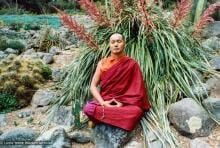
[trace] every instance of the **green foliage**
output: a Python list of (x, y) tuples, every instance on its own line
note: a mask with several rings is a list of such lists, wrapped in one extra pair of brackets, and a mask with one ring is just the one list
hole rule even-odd
[(6, 38), (2, 37), (0, 37), (0, 50), (4, 50), (8, 47), (7, 40)]
[(16, 109), (17, 103), (16, 97), (13, 95), (7, 94), (9, 93), (4, 93), (0, 92), (0, 113), (7, 113), (12, 111)]
[(24, 29), (27, 30), (40, 30), (41, 29), (40, 25), (39, 25), (36, 23), (27, 23), (29, 24), (25, 24)]
[[(9, 27), (11, 23), (12, 24), (16, 22), (16, 23), (20, 23), (24, 24), (24, 28), (28, 28), (28, 26), (32, 26), (33, 24), (33, 26), (38, 25), (36, 26), (45, 25), (49, 25), (56, 28), (61, 26), (61, 23), (58, 17), (57, 16), (41, 15), (0, 15), (0, 20), (3, 20), (5, 23), (5, 25), (9, 25)], [(27, 24), (32, 24), (30, 25)], [(25, 26), (28, 25), (27, 27)]]
[(10, 24), (9, 28), (12, 30), (18, 31), (23, 27), (23, 23), (19, 22), (14, 22)]
[(46, 79), (50, 78), (51, 74), (51, 72), (50, 68), (42, 63), (42, 61), (34, 59), (27, 59), (11, 55), (7, 57), (7, 58), (0, 61), (0, 84), (1, 84), (0, 88), (0, 92), (4, 92), (9, 93), (16, 96), (20, 106), (27, 106), (30, 101), (34, 92), (38, 89), (41, 84), (45, 82)]
[(7, 46), (8, 46), (8, 48), (16, 49), (20, 51), (20, 54), (25, 48), (25, 46), (21, 41), (17, 40), (10, 40)]
[(49, 66), (46, 65), (42, 65), (41, 68), (42, 69), (41, 73), (43, 77), (43, 78), (48, 79), (50, 79), (52, 75), (52, 71), (49, 67)]
[(56, 46), (62, 48), (63, 48), (65, 44), (64, 42), (58, 33), (52, 33), (52, 31), (50, 27), (46, 27), (41, 31), (40, 38), (38, 39), (40, 51), (47, 52), (49, 52), (49, 50), (52, 46)]
[(25, 10), (21, 8), (14, 7), (8, 8), (3, 7), (3, 8), (0, 9), (0, 15), (19, 15), (26, 14), (30, 14), (30, 12)]
[(194, 23), (196, 23), (202, 14), (207, 5), (207, 0), (194, 0), (193, 3), (192, 11), (191, 16), (191, 21)]
[(8, 38), (4, 37), (0, 37), (0, 50), (4, 51), (4, 50), (8, 48), (17, 49), (19, 52), (20, 54), (25, 48), (25, 46), (21, 41), (17, 40), (9, 40)]

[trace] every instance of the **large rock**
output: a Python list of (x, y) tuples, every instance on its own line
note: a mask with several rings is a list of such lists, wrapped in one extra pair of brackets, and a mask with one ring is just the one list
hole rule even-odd
[[(2, 145), (4, 146), (0, 146), (2, 148), (24, 148), (28, 146), (27, 142), (31, 142), (35, 141), (38, 135), (34, 130), (27, 128), (15, 128), (4, 132), (0, 137), (0, 141), (6, 141), (9, 143)], [(17, 146), (16, 142), (20, 142), (19, 146), (18, 144)], [(8, 144), (12, 144), (13, 145), (8, 145)], [(16, 147), (15, 145), (16, 143)]]
[(203, 30), (202, 35), (203, 37), (208, 38), (215, 36), (220, 37), (220, 21), (216, 21), (214, 22), (209, 24), (208, 27)]
[(210, 62), (211, 66), (216, 70), (220, 70), (220, 56), (216, 56), (215, 58), (214, 56)]
[(68, 107), (64, 106), (60, 106), (58, 110), (57, 109), (57, 113), (56, 111), (53, 119), (53, 122), (59, 125), (63, 125), (70, 126), (74, 125), (74, 116), (72, 114), (72, 107), (70, 106)]
[(62, 69), (59, 69), (55, 68), (53, 69), (52, 70), (52, 77), (53, 81), (57, 81), (61, 80), (62, 74)]
[(43, 89), (39, 89), (33, 96), (32, 101), (32, 103), (31, 103), (33, 107), (41, 107), (46, 106), (55, 101), (56, 99), (56, 93), (50, 90), (46, 89), (47, 90)]
[(216, 50), (216, 51), (220, 50), (220, 38), (213, 36), (215, 37), (212, 37), (208, 39), (206, 39), (206, 40), (202, 42), (202, 46), (205, 48), (212, 50)]
[(109, 148), (118, 148), (122, 147), (129, 141), (130, 137), (129, 132), (126, 131), (120, 128), (116, 127), (106, 124), (97, 124), (94, 129), (93, 135), (95, 144), (97, 148), (104, 148), (102, 147)]
[(53, 46), (49, 49), (49, 53), (54, 54), (52, 55), (56, 55), (60, 53), (61, 51), (61, 49), (59, 47)]
[(45, 53), (42, 59), (45, 64), (49, 64), (53, 63), (54, 59), (53, 58), (53, 54), (47, 53)]
[(219, 98), (220, 94), (220, 78), (213, 76), (206, 81), (206, 85), (210, 92), (210, 97), (215, 98)]
[(0, 128), (2, 126), (6, 126), (7, 124), (6, 114), (0, 114)]
[(208, 108), (206, 109), (210, 109), (208, 110), (211, 111), (211, 112), (216, 118), (220, 123), (220, 98), (209, 98), (205, 100), (204, 99), (203, 104)]
[(0, 60), (1, 60), (7, 57), (8, 54), (6, 54), (2, 51), (0, 51)]
[(71, 139), (71, 140), (76, 142), (79, 143), (87, 143), (91, 141), (92, 137), (92, 135), (91, 130), (85, 129), (87, 130), (77, 130), (70, 133), (68, 133), (68, 135)]
[(211, 119), (204, 109), (194, 100), (190, 98), (186, 98), (175, 103), (171, 104), (168, 114), (169, 119), (170, 121), (173, 125), (181, 134), (190, 138), (193, 138), (201, 136), (208, 136), (211, 132), (214, 126), (215, 126), (215, 122)]
[(207, 98), (210, 93), (209, 89), (207, 88), (206, 84), (202, 84), (197, 86), (192, 87), (192, 91), (195, 96), (203, 99)]
[(55, 127), (45, 132), (36, 139), (36, 143), (38, 140), (40, 144), (41, 141), (46, 143), (47, 144), (43, 144), (33, 145), (29, 146), (29, 148), (71, 148), (71, 139), (70, 139), (65, 131), (65, 129), (61, 127)]

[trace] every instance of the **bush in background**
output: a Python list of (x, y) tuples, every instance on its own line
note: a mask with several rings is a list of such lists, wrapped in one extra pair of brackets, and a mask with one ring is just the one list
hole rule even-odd
[(17, 105), (17, 101), (15, 96), (7, 93), (0, 93), (0, 113), (7, 113), (15, 110)]

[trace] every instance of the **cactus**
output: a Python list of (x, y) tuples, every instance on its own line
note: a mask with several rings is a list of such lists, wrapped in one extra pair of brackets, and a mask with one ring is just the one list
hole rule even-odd
[(34, 59), (28, 59), (22, 58), (19, 56), (15, 57), (17, 56), (10, 55), (5, 59), (1, 61), (0, 62), (0, 84), (1, 82), (0, 89), (0, 93), (4, 93), (3, 92), (16, 96), (18, 103), (21, 107), (28, 105), (34, 93), (40, 86), (44, 82), (51, 77), (51, 69), (47, 66), (43, 64), (40, 60)]

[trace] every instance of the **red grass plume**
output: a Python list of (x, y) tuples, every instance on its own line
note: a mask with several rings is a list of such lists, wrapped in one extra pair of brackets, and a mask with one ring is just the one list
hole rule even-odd
[(177, 2), (177, 5), (173, 12), (174, 12), (174, 15), (171, 21), (172, 21), (171, 23), (173, 27), (178, 28), (181, 24), (184, 19), (186, 19), (189, 14), (192, 7), (192, 5), (191, 0), (181, 0)]
[(150, 17), (150, 15), (147, 11), (146, 9), (147, 7), (146, 1), (144, 0), (138, 0), (138, 9), (141, 15), (141, 20), (145, 27), (150, 26), (152, 28), (156, 28), (156, 27)]
[(117, 13), (121, 13), (123, 9), (123, 6), (120, 0), (111, 0), (111, 2), (113, 5), (115, 9), (116, 14)]
[(76, 34), (78, 38), (82, 40), (86, 43), (88, 47), (95, 49), (99, 49), (97, 42), (96, 42), (88, 32), (87, 34), (83, 25), (79, 24), (70, 16), (60, 10), (56, 8), (56, 9), (60, 14), (60, 18), (64, 26), (65, 25), (67, 27)]
[(214, 18), (213, 20), (212, 16), (215, 12), (216, 10), (220, 8), (220, 2), (218, 2), (213, 4), (212, 4), (205, 10), (203, 14), (198, 21), (195, 26), (195, 29), (194, 34), (196, 34), (200, 33), (203, 28), (207, 26), (210, 22), (214, 22)]
[(101, 15), (101, 11), (94, 3), (89, 0), (79, 0), (78, 2), (81, 6), (89, 15), (93, 20), (101, 26), (111, 26), (111, 24), (109, 20), (108, 20), (106, 16)]

